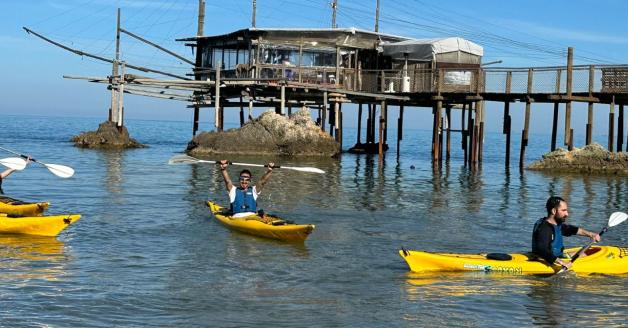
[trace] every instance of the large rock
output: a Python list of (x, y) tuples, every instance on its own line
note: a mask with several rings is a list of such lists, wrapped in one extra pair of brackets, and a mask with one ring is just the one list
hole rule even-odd
[(76, 147), (88, 148), (107, 149), (143, 148), (148, 146), (141, 144), (129, 136), (128, 130), (124, 126), (119, 130), (114, 122), (107, 121), (100, 124), (97, 131), (93, 131), (83, 132), (78, 135), (71, 138), (71, 141), (74, 142)]
[(196, 136), (189, 144), (186, 152), (194, 156), (214, 154), (261, 155), (312, 156), (326, 156), (330, 157), (336, 155), (340, 152), (340, 145), (330, 135), (325, 133), (312, 121), (308, 110), (301, 110), (288, 118), (270, 111), (264, 113), (257, 118), (246, 123), (243, 127), (222, 132), (203, 132)]
[(576, 148), (572, 151), (568, 151), (562, 148), (546, 154), (542, 156), (542, 159), (529, 165), (527, 169), (534, 170), (569, 172), (605, 174), (628, 175), (628, 153), (613, 153), (608, 151), (599, 144), (592, 144), (580, 149)]

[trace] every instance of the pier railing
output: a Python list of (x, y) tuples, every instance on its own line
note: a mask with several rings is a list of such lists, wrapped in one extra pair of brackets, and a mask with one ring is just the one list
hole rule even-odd
[[(258, 65), (254, 70), (246, 71), (244, 76), (234, 71), (226, 70), (221, 71), (221, 78), (240, 77), (254, 77), (264, 79), (278, 79), (294, 83), (318, 85), (353, 91), (376, 93), (498, 93), (528, 93), (528, 80), (531, 79), (531, 93), (560, 94), (567, 94), (568, 67), (506, 68), (485, 68), (467, 69), (453, 68), (390, 70), (374, 70), (347, 68), (319, 67), (305, 67), (281, 65)], [(573, 67), (571, 79), (572, 83), (572, 93), (628, 93), (628, 65), (585, 65)]]

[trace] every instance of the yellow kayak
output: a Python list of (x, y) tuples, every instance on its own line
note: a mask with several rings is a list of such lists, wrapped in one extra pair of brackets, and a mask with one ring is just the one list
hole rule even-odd
[(20, 201), (9, 197), (4, 196), (0, 196), (0, 213), (3, 213), (11, 215), (26, 216), (38, 216), (42, 215), (45, 210), (49, 207), (49, 203), (45, 202), (29, 203)]
[(285, 241), (296, 242), (303, 242), (313, 230), (316, 226), (309, 224), (296, 224), (282, 220), (278, 218), (265, 216), (264, 219), (269, 222), (263, 222), (261, 218), (257, 215), (235, 218), (229, 215), (228, 209), (222, 207), (208, 200), (207, 204), (215, 218), (230, 229), (255, 236)]
[(81, 216), (77, 214), (58, 215), (50, 216), (14, 217), (4, 214), (0, 214), (0, 234), (23, 234), (45, 236), (56, 236), (67, 227), (79, 220)]
[[(551, 265), (542, 260), (536, 259), (534, 255), (517, 253), (513, 254), (473, 254), (433, 253), (401, 249), (399, 253), (409, 266), (410, 270), (414, 272), (459, 271), (474, 271), (501, 272), (519, 274), (553, 274), (560, 270), (562, 266)], [(582, 256), (573, 263), (572, 270), (577, 273), (586, 274), (598, 273), (603, 274), (623, 274), (628, 273), (628, 248), (611, 246), (593, 246), (586, 251), (586, 256)], [(580, 248), (565, 249), (565, 253), (575, 254)]]

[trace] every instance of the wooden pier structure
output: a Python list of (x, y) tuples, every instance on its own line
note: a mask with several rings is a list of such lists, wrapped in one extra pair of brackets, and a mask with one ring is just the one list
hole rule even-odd
[[(481, 46), (460, 38), (420, 40), (352, 28), (306, 29), (256, 29), (253, 15), (253, 27), (222, 35), (203, 36), (204, 1), (199, 1), (199, 27), (197, 36), (178, 40), (193, 48), (196, 59), (188, 60), (120, 27), (118, 18), (115, 60), (109, 60), (62, 45), (25, 28), (27, 32), (72, 52), (113, 63), (112, 75), (107, 77), (65, 77), (110, 85), (112, 96), (109, 120), (123, 126), (122, 94), (126, 93), (189, 102), (188, 107), (194, 110), (192, 136), (198, 132), (199, 112), (202, 108), (213, 108), (216, 131), (224, 130), (224, 108), (240, 109), (240, 125), (245, 124), (245, 107), (250, 113), (253, 107), (274, 108), (277, 113), (288, 116), (294, 108), (306, 108), (316, 111), (320, 128), (334, 137), (343, 146), (343, 104), (358, 104), (358, 131), (356, 144), (349, 150), (358, 153), (378, 153), (381, 162), (388, 147), (387, 132), (392, 125), (387, 113), (391, 105), (400, 108), (397, 123), (397, 152), (404, 133), (404, 112), (411, 108), (431, 108), (433, 115), (431, 156), (435, 163), (451, 157), (451, 132), (461, 132), (465, 165), (476, 167), (482, 160), (485, 124), (497, 124), (486, 120), (486, 102), (503, 103), (502, 131), (506, 138), (505, 163), (509, 168), (511, 156), (512, 124), (510, 103), (525, 102), (525, 113), (519, 153), (519, 167), (523, 168), (530, 127), (533, 104), (553, 103), (551, 151), (556, 149), (560, 105), (565, 107), (563, 144), (571, 150), (574, 146), (574, 126), (581, 123), (571, 121), (572, 103), (588, 103), (588, 117), (585, 126), (587, 146), (592, 141), (594, 104), (608, 104), (608, 150), (620, 152), (628, 148), (628, 140), (624, 143), (624, 106), (628, 101), (628, 65), (573, 65), (573, 48), (567, 50), (566, 65), (561, 67), (487, 68), (482, 65), (483, 50)], [(120, 32), (166, 52), (192, 65), (192, 71), (185, 77), (126, 63), (119, 58)], [(175, 78), (166, 80), (125, 73), (128, 68)], [(461, 126), (453, 130), (450, 123), (453, 109), (460, 109)], [(362, 124), (363, 111), (366, 111), (366, 123)], [(366, 138), (362, 143), (362, 130)]]

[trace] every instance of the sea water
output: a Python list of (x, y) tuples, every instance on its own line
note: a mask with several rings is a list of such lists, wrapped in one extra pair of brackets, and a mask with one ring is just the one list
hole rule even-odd
[[(317, 167), (326, 171), (324, 175), (277, 169), (259, 197), (259, 207), (289, 220), (317, 225), (305, 244), (287, 244), (231, 232), (212, 218), (204, 202), (209, 199), (227, 205), (228, 199), (220, 172), (215, 165), (167, 165), (168, 159), (184, 150), (191, 135), (191, 123), (129, 120), (126, 124), (132, 136), (150, 148), (106, 151), (75, 148), (68, 140), (80, 131), (95, 130), (100, 119), (4, 116), (0, 133), (0, 145), (35, 156), (41, 162), (68, 165), (77, 171), (71, 179), (60, 179), (35, 163), (6, 179), (3, 185), (6, 195), (26, 201), (51, 201), (49, 213), (81, 213), (82, 219), (55, 238), (0, 235), (0, 326), (81, 327), (209, 326), (214, 327), (451, 327), (572, 326), (605, 327), (625, 325), (628, 318), (626, 276), (566, 276), (555, 278), (479, 272), (459, 274), (418, 275), (411, 273), (398, 252), (400, 247), (439, 252), (528, 252), (533, 222), (544, 215), (545, 200), (551, 195), (560, 195), (570, 202), (570, 223), (598, 232), (613, 211), (628, 211), (628, 182), (626, 177), (544, 173), (518, 170), (518, 140), (513, 140), (511, 168), (504, 166), (504, 135), (497, 133), (486, 133), (482, 165), (476, 171), (464, 166), (459, 134), (453, 134), (451, 159), (435, 169), (430, 159), (431, 131), (405, 129), (398, 159), (395, 130), (389, 131), (388, 142), (391, 147), (381, 165), (377, 155), (356, 155), (343, 152), (338, 159), (322, 158), (241, 157), (228, 159), (240, 162), (261, 164), (272, 161), (280, 165)], [(526, 153), (526, 165), (549, 150), (550, 136), (532, 134)], [(603, 245), (627, 245), (628, 223), (612, 228), (603, 237)], [(346, 128), (342, 147), (346, 150), (357, 141), (355, 129)], [(589, 241), (580, 237), (566, 238), (567, 246), (582, 246)], [(262, 169), (252, 168), (254, 180), (264, 174)], [(242, 167), (231, 166), (229, 170), (233, 178)], [(595, 136), (601, 144), (606, 136)], [(200, 130), (212, 129), (203, 123)]]

